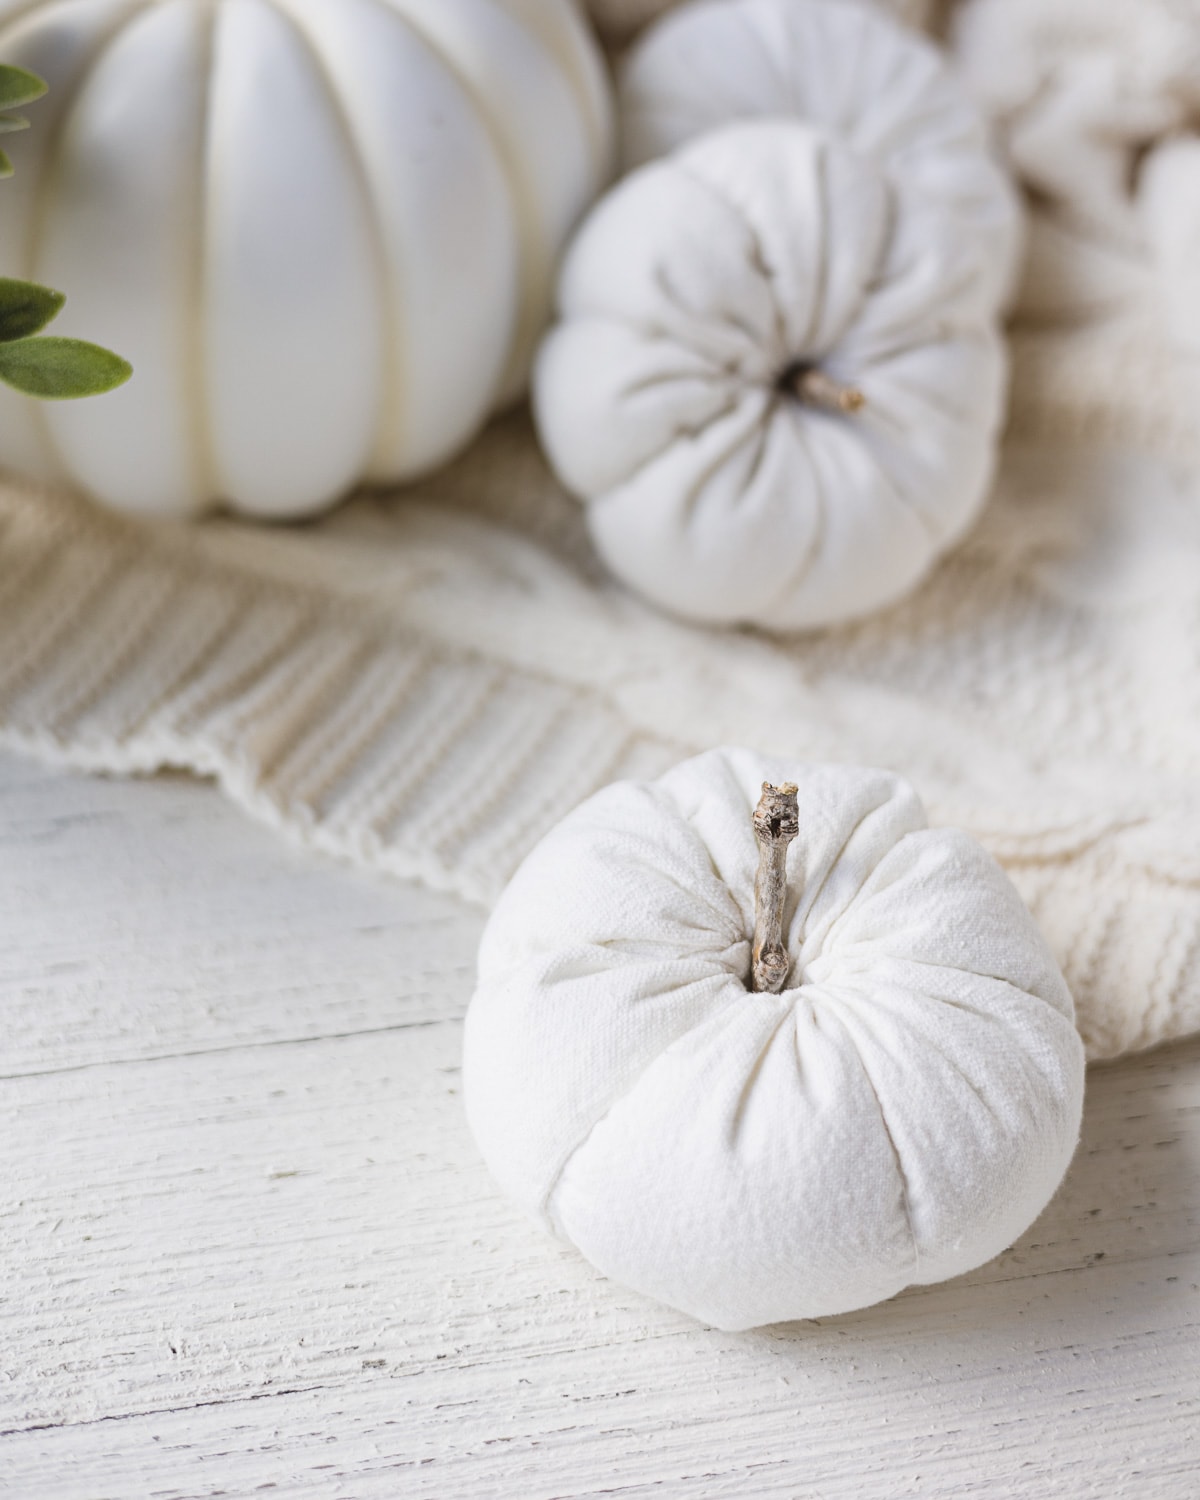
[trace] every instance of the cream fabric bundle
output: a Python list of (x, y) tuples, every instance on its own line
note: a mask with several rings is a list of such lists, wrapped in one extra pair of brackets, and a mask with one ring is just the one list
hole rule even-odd
[[(651, 783), (619, 782), (578, 808), (531, 853), (496, 906), (485, 934), (465, 1039), (464, 1080), (468, 1120), (500, 1185), (544, 1225), (572, 1242), (605, 1274), (726, 1330), (847, 1311), (966, 1271), (1002, 1251), (1034, 1220), (1056, 1188), (1076, 1146), (1082, 1101), (1083, 1053), (1069, 993), (1037, 928), (1003, 873), (976, 842), (954, 830), (930, 831), (914, 791), (889, 773), (773, 762), (745, 751), (709, 751)], [(782, 995), (747, 992), (757, 856), (750, 818), (764, 779), (799, 784), (799, 836), (791, 848), (785, 938), (794, 968)]]
[(1200, 5), (1188, 0), (963, 0), (954, 13), (951, 35), (956, 61), (978, 100), (997, 123), (1014, 165), (1040, 195), (1118, 234), (1130, 227), (1139, 167), (1163, 139), (1191, 128), (1200, 104)]
[(1018, 177), (1032, 189), (1029, 251), (1014, 322), (1016, 416), (1023, 426), (1060, 439), (1071, 434), (1123, 439), (1175, 452), (1194, 462), (1200, 453), (1193, 411), (1200, 391), (1200, 144), (1194, 125), (1200, 111), (1200, 5), (1194, 0), (960, 0), (952, 12), (949, 39), (959, 72), (987, 113)]

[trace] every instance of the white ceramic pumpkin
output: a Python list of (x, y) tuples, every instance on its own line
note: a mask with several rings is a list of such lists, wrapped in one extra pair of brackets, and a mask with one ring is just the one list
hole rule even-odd
[[(925, 194), (814, 128), (786, 119), (726, 125), (624, 179), (591, 211), (567, 255), (559, 290), (560, 321), (545, 338), (535, 373), (535, 409), (544, 446), (563, 483), (588, 503), (588, 526), (601, 555), (620, 578), (662, 607), (692, 620), (793, 630), (844, 621), (883, 607), (909, 591), (977, 516), (989, 488), (1004, 409), (1006, 359), (978, 256)], [(834, 410), (816, 380), (859, 409)]]
[(46, 409), (0, 391), (0, 463), (44, 477), (65, 476), (111, 505), (147, 514), (192, 514), (219, 502), (255, 516), (297, 516), (323, 509), (358, 481), (399, 481), (435, 467), (467, 442), (494, 407), (520, 390), (549, 300), (558, 253), (577, 217), (605, 179), (610, 157), (610, 102), (600, 59), (574, 0), (27, 0), (0, 0), (0, 57), (43, 74), (51, 86), (24, 137), (8, 137), (17, 173), (0, 202), (0, 270), (63, 288), (69, 300), (58, 329), (109, 344), (134, 362), (135, 378), (124, 390), (92, 403)]
[[(1002, 1251), (1031, 1224), (1057, 1188), (1078, 1140), (1085, 1064), (1069, 992), (1037, 928), (1006, 877), (980, 845), (958, 830), (929, 829), (914, 790), (893, 774), (850, 767), (789, 765), (726, 749), (685, 762), (654, 783), (615, 783), (578, 808), (531, 853), (493, 911), (481, 945), (478, 986), (465, 1023), (464, 1086), (468, 1119), (484, 1156), (503, 1189), (543, 1227), (572, 1243), (607, 1276), (726, 1330), (843, 1312), (967, 1271)], [(781, 935), (791, 969), (780, 994), (749, 990), (758, 852), (750, 818), (765, 779), (797, 786), (798, 833), (787, 852), (788, 896)]]
[(662, 155), (706, 131), (736, 119), (789, 116), (822, 126), (942, 212), (977, 258), (995, 304), (1009, 299), (1015, 287), (1022, 243), (1022, 221), (1016, 192), (993, 156), (982, 116), (951, 72), (937, 46), (875, 6), (854, 0), (697, 0), (665, 15), (640, 38), (623, 67), (618, 85), (623, 162), (628, 169)]

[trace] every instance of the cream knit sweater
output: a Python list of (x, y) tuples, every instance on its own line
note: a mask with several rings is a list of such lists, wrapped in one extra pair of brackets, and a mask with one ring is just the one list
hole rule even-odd
[[(654, 774), (689, 752), (728, 741), (802, 758), (887, 765), (913, 780), (937, 821), (968, 828), (1005, 864), (1052, 943), (1074, 992), (1089, 1056), (1104, 1058), (1200, 1029), (1200, 512), (1184, 383), (1189, 355), (1172, 353), (1150, 295), (1152, 247), (1131, 230), (1120, 253), (1134, 280), (1092, 317), (1056, 316), (1056, 282), (1036, 255), (1018, 321), (1014, 436), (998, 492), (981, 526), (911, 601), (861, 625), (788, 641), (691, 628), (657, 615), (604, 578), (588, 548), (578, 507), (551, 482), (521, 413), (497, 423), (462, 461), (411, 495), (362, 497), (315, 527), (259, 530), (230, 521), (157, 529), (111, 517), (67, 495), (0, 486), (0, 744), (110, 773), (182, 767), (213, 778), (250, 812), (318, 849), (489, 903), (539, 835), (589, 792), (615, 777)], [(1130, 225), (1105, 237), (1085, 211), (1054, 204), (1055, 217), (1110, 247)], [(1025, 21), (1054, 5), (1077, 10), (1084, 0), (1030, 0)]]

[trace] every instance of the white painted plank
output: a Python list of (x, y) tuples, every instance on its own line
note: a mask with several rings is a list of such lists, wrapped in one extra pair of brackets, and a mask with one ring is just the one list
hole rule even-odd
[[(355, 1494), (594, 1494), (615, 1481), (646, 1494), (653, 1480), (699, 1496), (755, 1474), (756, 1495), (793, 1495), (801, 1478), (841, 1485), (830, 1493), (892, 1496), (920, 1472), (919, 1494), (970, 1494), (969, 1484), (1030, 1465), (1040, 1493), (1120, 1495), (1120, 1466), (1167, 1480), (1171, 1461), (1196, 1480), (1186, 1441), (1200, 1419), (1198, 1254), (1144, 1238), (1159, 1200), (1187, 1185), (1187, 1152), (1153, 1145), (1196, 1109), (1200, 1055), (1148, 1071), (1157, 1113), (1122, 1129), (1128, 1064), (1099, 1075), (1073, 1188), (1016, 1249), (980, 1277), (908, 1295), (870, 1314), (751, 1336), (713, 1334), (609, 1287), (498, 1206), (474, 1160), (453, 1095), (458, 1028), (449, 1023), (388, 1039), (359, 1038), (20, 1081), (3, 1132), (22, 1164), (23, 1208), (3, 1222), (27, 1258), (5, 1275), (10, 1297), (0, 1339), (27, 1359), (6, 1381), (6, 1427), (69, 1424), (5, 1440), (14, 1493), (99, 1495), (98, 1474), (114, 1493), (248, 1493), (261, 1483), (320, 1490), (336, 1435), (336, 1468)], [(1112, 1203), (1103, 1140), (1123, 1157), (1143, 1205)], [(1099, 1200), (1110, 1212), (1082, 1212), (1092, 1248), (1079, 1254), (1079, 1208)], [(1107, 1458), (1094, 1488), (1086, 1480), (1098, 1440)], [(49, 1115), (84, 1128), (49, 1141)], [(163, 1445), (187, 1455), (180, 1481), (164, 1456)]]
[(606, 1284), (570, 1251), (546, 1241), (494, 1196), (463, 1123), (456, 1071), (478, 916), (453, 902), (367, 879), (278, 846), (202, 787), (174, 781), (127, 785), (61, 777), (0, 759), (0, 983), (7, 1076), (0, 1084), (0, 1494), (49, 1500), (248, 1496), (269, 1485), (283, 1495), (539, 1500), (608, 1495), (851, 1499), (1031, 1495), (1048, 1500), (1193, 1500), (1200, 1483), (1200, 1041), (1092, 1071), (1083, 1145), (1062, 1194), (1019, 1244), (979, 1273), (854, 1316), (742, 1335), (718, 1334)]
[(386, 883), (289, 848), (266, 830), (234, 816), (200, 785), (180, 777), (132, 783), (57, 774), (13, 758), (0, 758), (0, 990), (5, 1004), (0, 1076), (84, 1065), (107, 1059), (157, 1056), (238, 1044), (354, 1033), (460, 1015), (470, 986), (483, 915), (457, 901), (416, 887)]

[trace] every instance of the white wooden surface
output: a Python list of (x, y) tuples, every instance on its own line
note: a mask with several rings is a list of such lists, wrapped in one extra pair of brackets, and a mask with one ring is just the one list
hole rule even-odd
[(55, 773), (0, 757), (0, 1495), (18, 1500), (275, 1495), (540, 1500), (594, 1497), (1077, 1497), (1191, 1500), (1200, 1494), (1200, 1043), (1093, 1070), (1083, 1144), (1061, 1197), (1012, 1251), (974, 1275), (858, 1315), (746, 1335), (718, 1335), (606, 1284), (572, 1254), (525, 1226), (493, 1193), (463, 1124), (457, 1087), (460, 1031), (481, 917), (453, 901), (371, 879), (282, 846), (203, 787), (180, 779), (124, 784)]

